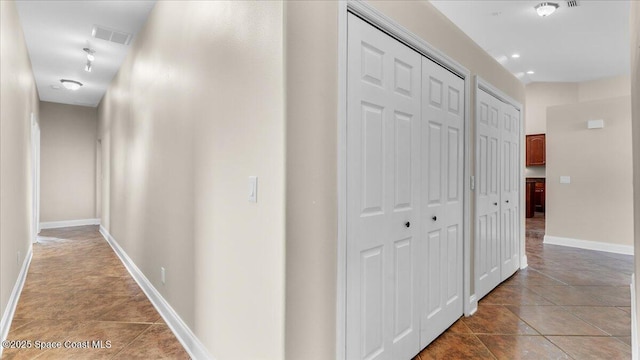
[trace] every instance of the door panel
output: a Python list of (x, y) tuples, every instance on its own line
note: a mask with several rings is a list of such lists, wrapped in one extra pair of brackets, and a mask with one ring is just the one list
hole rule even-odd
[(501, 281), (505, 280), (518, 270), (520, 263), (520, 213), (519, 208), (520, 152), (519, 113), (513, 106), (502, 103), (502, 111), (503, 125), (501, 133), (503, 152), (502, 180), (501, 207), (503, 221), (501, 235), (502, 256)]
[(348, 28), (347, 213), (347, 359), (410, 359), (419, 352), (418, 252), (420, 191), (420, 125), (421, 113), (420, 94), (421, 55), (353, 15), (349, 15)]
[(476, 172), (477, 185), (476, 196), (476, 250), (475, 254), (476, 266), (476, 296), (480, 299), (501, 282), (501, 271), (500, 234), (499, 230), (501, 213), (499, 213), (500, 197), (499, 189), (500, 171), (500, 141), (501, 135), (499, 122), (500, 114), (500, 105), (494, 97), (479, 89), (476, 94), (477, 98), (477, 108), (476, 113), (479, 117), (476, 123), (477, 141), (476, 155), (477, 159)]
[(424, 262), (421, 267), (423, 302), (421, 322), (421, 347), (427, 345), (461, 316), (463, 311), (462, 292), (462, 238), (461, 233), (463, 217), (462, 181), (463, 167), (463, 97), (464, 81), (430, 60), (422, 58), (422, 169), (424, 181), (422, 185), (422, 195), (421, 218), (423, 226), (421, 244)]

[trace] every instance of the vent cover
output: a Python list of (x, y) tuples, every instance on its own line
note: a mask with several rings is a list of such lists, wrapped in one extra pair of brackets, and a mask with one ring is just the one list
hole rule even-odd
[(571, 0), (567, 1), (567, 7), (571, 8), (572, 7), (577, 7), (579, 4), (577, 0)]
[(110, 29), (104, 26), (94, 25), (92, 32), (92, 36), (95, 38), (104, 40), (116, 43), (123, 45), (129, 45), (132, 38), (132, 34), (116, 30)]

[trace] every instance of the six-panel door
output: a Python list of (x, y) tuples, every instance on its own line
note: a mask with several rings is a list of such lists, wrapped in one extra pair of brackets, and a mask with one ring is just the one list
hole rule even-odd
[(349, 23), (347, 154), (347, 211), (348, 215), (347, 234), (347, 357), (357, 359), (409, 359), (462, 315), (462, 263), (464, 87), (463, 80), (354, 16), (350, 16)]
[[(347, 149), (347, 248), (346, 341), (347, 359), (409, 359), (458, 319), (463, 311), (463, 280), (464, 130), (464, 80), (352, 14), (348, 18)], [(476, 254), (477, 272), (476, 293), (488, 292), (506, 274), (517, 268), (519, 135), (519, 114), (513, 108), (505, 110), (499, 101), (483, 91), (478, 91), (478, 135), (477, 193), (478, 209)]]
[(462, 299), (463, 209), (463, 181), (464, 81), (452, 73), (424, 57), (422, 63), (422, 132), (421, 155), (423, 179), (422, 184), (421, 222), (422, 226), (421, 247), (421, 267), (420, 272), (422, 297), (423, 301), (421, 309), (421, 347), (426, 346), (461, 316), (463, 307)]
[(347, 183), (347, 359), (410, 359), (419, 352), (418, 250), (419, 243), (420, 125), (421, 98), (420, 94), (421, 58), (419, 54), (354, 16), (349, 15), (348, 65)]
[(482, 298), (500, 283), (512, 275), (520, 266), (520, 210), (519, 206), (520, 182), (520, 121), (519, 112), (512, 106), (501, 101), (480, 88), (476, 94), (477, 98), (476, 119), (476, 223), (475, 259), (476, 265), (475, 286), (477, 299)]

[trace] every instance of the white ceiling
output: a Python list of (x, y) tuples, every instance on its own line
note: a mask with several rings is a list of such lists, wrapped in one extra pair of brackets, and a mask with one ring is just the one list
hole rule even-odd
[[(98, 105), (112, 79), (119, 69), (130, 47), (92, 37), (93, 26), (98, 25), (134, 35), (141, 29), (156, 1), (126, 1), (106, 0), (36, 1), (18, 0), (17, 5), (41, 101), (46, 101), (94, 107)], [(92, 72), (85, 72), (84, 68), (87, 60), (86, 54), (82, 49), (88, 45), (96, 51)], [(69, 79), (79, 81), (84, 84), (78, 91), (72, 91), (60, 86), (60, 79)], [(61, 89), (53, 89), (52, 86), (59, 86)]]
[[(538, 16), (533, 8), (539, 1), (440, 0), (431, 2), (478, 44), (524, 82), (541, 81), (584, 81), (629, 73), (629, 1), (604, 0), (579, 0), (579, 7), (568, 8), (566, 1), (558, 1), (560, 8), (551, 16), (544, 18)], [(17, 4), (41, 100), (85, 106), (97, 106), (125, 57), (130, 47), (91, 37), (93, 25), (99, 25), (135, 35), (141, 29), (156, 0), (142, 1), (92, 0), (46, 1), (18, 0)], [(85, 85), (79, 90), (54, 89), (62, 78), (80, 81)], [(96, 52), (92, 73), (85, 72), (86, 54), (81, 50), (89, 44)], [(520, 59), (511, 59), (512, 53), (520, 53)], [(532, 76), (525, 73), (529, 70), (536, 71)]]
[[(629, 1), (608, 0), (604, 1), (586, 0), (578, 0), (578, 7), (569, 8), (566, 1), (550, 1), (561, 5), (554, 14), (547, 17), (539, 17), (533, 7), (542, 1), (480, 1), (466, 0), (456, 1), (430, 1), (437, 8), (486, 51), (525, 83), (546, 81), (557, 82), (578, 82), (619, 75), (628, 74), (630, 70)], [(516, 52), (522, 56), (516, 60), (510, 56)], [(525, 73), (532, 69), (536, 74), (530, 75)]]

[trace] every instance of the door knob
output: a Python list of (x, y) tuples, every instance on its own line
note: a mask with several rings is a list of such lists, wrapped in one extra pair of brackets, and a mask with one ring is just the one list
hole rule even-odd
[(438, 220), (437, 219), (437, 216), (433, 216), (432, 219), (434, 221)]
[(495, 207), (496, 206), (499, 204), (496, 202), (493, 203)]
[(411, 224), (409, 223), (411, 222), (406, 222), (405, 225), (408, 229), (409, 228)]
[(509, 203), (509, 200), (507, 200), (504, 202)]

